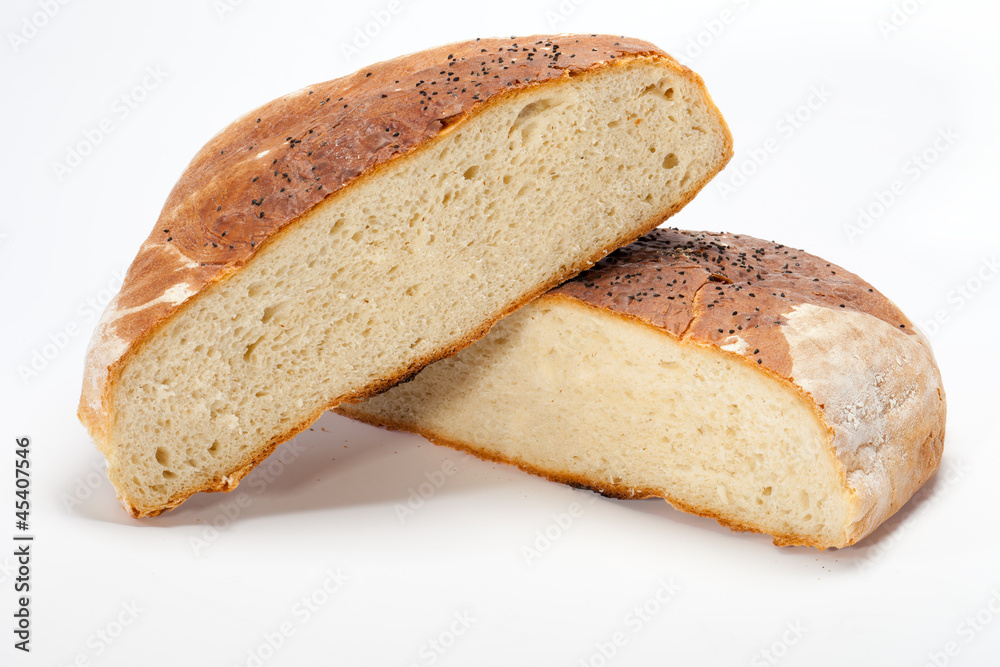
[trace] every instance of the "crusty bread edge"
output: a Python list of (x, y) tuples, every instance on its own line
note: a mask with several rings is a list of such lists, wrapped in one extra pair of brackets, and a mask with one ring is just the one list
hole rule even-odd
[(480, 451), (465, 443), (448, 439), (428, 430), (413, 428), (391, 420), (385, 420), (362, 414), (349, 414), (338, 407), (332, 410), (338, 414), (384, 429), (415, 434), (435, 444), (473, 455), (485, 461), (513, 466), (525, 472), (576, 488), (593, 491), (609, 498), (627, 500), (658, 498), (665, 500), (674, 508), (689, 514), (716, 520), (719, 524), (734, 531), (766, 534), (772, 537), (776, 546), (811, 546), (822, 550), (830, 546), (846, 546), (811, 541), (800, 536), (768, 533), (760, 528), (733, 518), (724, 516), (705, 508), (683, 502), (659, 489), (626, 487), (618, 484), (596, 481), (583, 476), (564, 472), (557, 472), (536, 467), (519, 460)]
[[(356, 392), (342, 396), (313, 412), (304, 420), (277, 437), (241, 462), (229, 473), (173, 495), (159, 507), (139, 507), (119, 493), (118, 499), (133, 518), (152, 517), (174, 508), (197, 492), (226, 492), (236, 488), (242, 478), (272, 453), (278, 445), (289, 440), (312, 424), (324, 413), (342, 402), (356, 402), (382, 392), (410, 378), (426, 365), (454, 354), (486, 335), (498, 320), (591, 266), (615, 249), (629, 244), (651, 231), (689, 203), (728, 162), (733, 154), (733, 140), (727, 124), (708, 92), (701, 76), (668, 56), (652, 53), (618, 58), (582, 72), (567, 72), (558, 78), (535, 82), (494, 95), (472, 110), (463, 113), (459, 120), (411, 151), (367, 170), (317, 205), (332, 205), (347, 189), (373, 177), (390, 164), (414, 156), (420, 151), (432, 150), (436, 144), (475, 116), (513, 96), (519, 96), (540, 86), (567, 85), (572, 78), (596, 75), (614, 67), (626, 67), (651, 61), (665, 65), (690, 82), (703, 94), (709, 108), (724, 131), (725, 142), (716, 168), (709, 171), (701, 181), (693, 186), (685, 198), (651, 216), (633, 232), (624, 235), (608, 246), (595, 250), (585, 259), (531, 291), (521, 300), (491, 317), (456, 344), (438, 351)], [(230, 267), (177, 307), (175, 311), (148, 329), (130, 344), (128, 350), (110, 366), (102, 398), (106, 419), (95, 425), (81, 406), (77, 414), (107, 458), (113, 455), (109, 440), (114, 428), (115, 407), (112, 396), (125, 366), (161, 328), (194, 304), (218, 284), (246, 266), (250, 259), (245, 263)], [(304, 220), (314, 207), (258, 244), (258, 253)]]

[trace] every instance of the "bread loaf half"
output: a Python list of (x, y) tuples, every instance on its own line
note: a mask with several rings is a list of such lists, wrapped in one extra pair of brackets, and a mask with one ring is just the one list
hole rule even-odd
[(939, 466), (945, 430), (945, 394), (928, 341), (890, 301), (854, 274), (807, 253), (751, 237), (659, 229), (500, 321), (486, 337), (450, 358), (428, 366), (411, 381), (358, 404), (340, 406), (337, 412), (378, 425), (420, 433), (432, 441), (617, 498), (664, 497), (678, 509), (713, 518), (733, 529), (769, 533), (777, 545), (847, 546), (864, 537), (901, 507)]
[(469, 41), (403, 57), (281, 97), (237, 120), (205, 145), (180, 178), (94, 335), (87, 361), (79, 414), (107, 458), (109, 477), (132, 516), (149, 516), (175, 506), (197, 491), (229, 490), (272, 450), (339, 402), (374, 394), (483, 335), (497, 319), (659, 224), (689, 201), (731, 156), (731, 135), (698, 76), (649, 43), (618, 37), (565, 35)]

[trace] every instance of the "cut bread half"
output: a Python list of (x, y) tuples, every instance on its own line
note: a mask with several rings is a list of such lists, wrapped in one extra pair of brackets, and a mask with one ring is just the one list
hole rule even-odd
[(731, 135), (698, 76), (648, 43), (623, 38), (564, 36), (465, 42), (406, 56), (280, 98), (242, 117), (206, 144), (183, 174), (95, 333), (88, 356), (79, 413), (107, 459), (109, 475), (126, 510), (138, 518), (173, 508), (195, 492), (229, 490), (276, 447), (340, 402), (375, 394), (482, 336), (497, 319), (656, 226), (690, 200), (731, 156)]
[(339, 406), (339, 413), (377, 425), (415, 432), (437, 442), (559, 481), (620, 498), (664, 497), (678, 509), (713, 518), (734, 529), (768, 533), (777, 544), (840, 548), (857, 542), (895, 512), (936, 470), (941, 456), (945, 426), (945, 396), (929, 342), (893, 304), (857, 276), (807, 253), (746, 236), (657, 230), (499, 322), (486, 337), (454, 356), (426, 367), (412, 381), (357, 404)]

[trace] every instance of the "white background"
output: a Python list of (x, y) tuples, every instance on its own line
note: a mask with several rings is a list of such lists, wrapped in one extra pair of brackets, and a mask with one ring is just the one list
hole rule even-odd
[[(357, 33), (389, 6), (387, 0), (350, 2), (54, 2), (7, 0), (0, 11), (4, 146), (0, 260), (3, 288), (0, 479), (0, 665), (335, 665), (594, 665), (996, 665), (1000, 660), (1000, 540), (995, 497), (1000, 466), (997, 432), (998, 319), (997, 134), (1000, 12), (994, 2), (889, 0), (813, 3), (774, 0), (669, 2), (507, 0), (497, 4), (404, 0), (365, 44)], [(942, 470), (901, 512), (860, 545), (844, 550), (778, 549), (764, 536), (737, 534), (654, 501), (613, 501), (330, 415), (263, 464), (231, 494), (202, 495), (163, 517), (135, 522), (124, 513), (100, 470), (103, 461), (75, 416), (84, 352), (97, 312), (154, 223), (169, 189), (199, 147), (231, 119), (273, 97), (401, 53), (472, 37), (573, 31), (625, 34), (653, 41), (700, 72), (736, 136), (736, 155), (728, 168), (670, 223), (686, 228), (745, 232), (806, 249), (860, 273), (930, 333), (948, 392), (949, 420)], [(14, 439), (32, 438), (32, 654), (13, 650)], [(456, 468), (414, 514), (400, 519), (409, 497), (449, 462)], [(95, 143), (67, 174), (67, 152)], [(98, 141), (91, 139), (105, 118), (112, 129)]]

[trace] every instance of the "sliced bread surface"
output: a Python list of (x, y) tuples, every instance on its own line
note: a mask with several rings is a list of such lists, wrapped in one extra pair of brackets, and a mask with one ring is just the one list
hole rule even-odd
[[(497, 319), (659, 224), (689, 201), (731, 156), (731, 135), (698, 76), (649, 43), (619, 37), (563, 35), (469, 41), (406, 56), (277, 99), (235, 121), (200, 150), (170, 194), (159, 219), (126, 275), (124, 285), (97, 327), (88, 353), (79, 414), (108, 461), (108, 473), (124, 506), (134, 517), (150, 516), (175, 506), (197, 491), (227, 491), (276, 447), (340, 402), (375, 394), (482, 336)], [(588, 215), (596, 201), (604, 216)]]
[(419, 433), (431, 440), (491, 460), (514, 464), (532, 473), (620, 498), (663, 497), (678, 509), (713, 518), (733, 529), (767, 533), (780, 545), (843, 547), (856, 543), (898, 510), (937, 469), (943, 448), (946, 406), (940, 375), (927, 340), (894, 304), (858, 276), (808, 253), (747, 236), (658, 229), (500, 321), (487, 336), (452, 357), (430, 365), (409, 382), (360, 403), (340, 405), (339, 413), (377, 425)]

